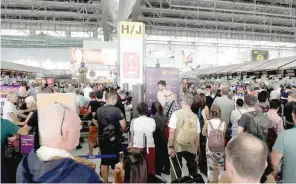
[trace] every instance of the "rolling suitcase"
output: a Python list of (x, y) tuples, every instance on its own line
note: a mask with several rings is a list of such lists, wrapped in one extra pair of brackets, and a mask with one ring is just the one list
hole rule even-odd
[(184, 176), (180, 162), (177, 156), (177, 152), (176, 154), (176, 156), (177, 160), (176, 158), (179, 167), (181, 171), (181, 177), (179, 178), (176, 172), (176, 170), (174, 166), (172, 158), (170, 156), (169, 158), (172, 170), (173, 170), (173, 173), (177, 179), (173, 181), (170, 182), (173, 183), (205, 183), (205, 182), (202, 176), (198, 173), (192, 175)]

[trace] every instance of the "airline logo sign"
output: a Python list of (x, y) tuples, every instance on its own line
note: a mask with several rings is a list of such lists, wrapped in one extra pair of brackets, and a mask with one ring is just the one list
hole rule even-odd
[(140, 22), (134, 22), (120, 21), (120, 37), (123, 38), (143, 38), (145, 33), (145, 27), (144, 23)]
[(269, 55), (268, 52), (269, 51), (263, 50), (252, 50), (252, 61), (260, 61), (267, 60)]

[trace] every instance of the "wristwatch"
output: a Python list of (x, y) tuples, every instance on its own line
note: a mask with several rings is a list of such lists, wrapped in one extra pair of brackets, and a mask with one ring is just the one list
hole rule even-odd
[(174, 148), (174, 146), (167, 146), (170, 148)]

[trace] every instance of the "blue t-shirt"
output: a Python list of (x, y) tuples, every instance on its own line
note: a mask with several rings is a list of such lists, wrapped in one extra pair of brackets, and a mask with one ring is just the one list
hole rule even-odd
[(295, 125), (293, 129), (286, 130), (279, 134), (279, 135), (273, 147), (273, 150), (283, 155), (284, 159), (283, 168), (283, 183), (295, 183), (296, 181), (296, 166), (295, 168), (296, 160), (296, 128)]

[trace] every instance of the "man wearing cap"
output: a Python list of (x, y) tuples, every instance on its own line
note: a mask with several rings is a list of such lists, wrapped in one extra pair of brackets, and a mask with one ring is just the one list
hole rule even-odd
[(81, 125), (80, 124), (80, 119), (76, 112), (61, 104), (56, 103), (45, 108), (45, 109), (38, 112), (39, 120), (39, 129), (40, 143), (41, 147), (35, 152), (34, 151), (24, 157), (17, 169), (16, 182), (19, 183), (90, 183), (100, 183), (101, 181), (99, 177), (93, 168), (82, 163), (78, 163), (70, 153), (79, 143)]

